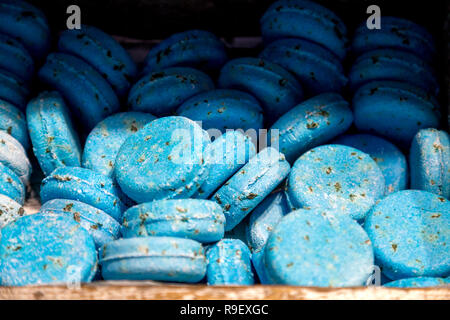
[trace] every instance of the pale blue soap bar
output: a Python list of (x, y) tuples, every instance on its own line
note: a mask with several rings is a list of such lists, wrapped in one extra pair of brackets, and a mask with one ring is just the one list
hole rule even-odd
[(7, 286), (18, 286), (55, 283), (63, 284), (85, 282), (91, 282), (97, 270), (97, 254), (94, 242), (90, 234), (78, 223), (73, 218), (63, 215), (54, 216), (38, 213), (29, 216), (25, 216), (16, 221), (5, 226), (1, 231), (2, 236), (0, 242), (0, 255), (2, 262), (0, 269), (1, 284)]
[(414, 278), (410, 278), (402, 279), (394, 281), (387, 283), (384, 285), (385, 287), (408, 288), (434, 287), (447, 286), (449, 285), (447, 281), (446, 280), (442, 278), (426, 277), (416, 277)]
[(23, 207), (17, 202), (4, 194), (0, 194), (0, 229), (4, 228), (8, 224), (15, 221), (24, 215), (25, 211)]
[(27, 126), (27, 122), (23, 113), (16, 107), (12, 104), (4, 100), (0, 99), (0, 129), (5, 131), (12, 136), (21, 143), (25, 150), (27, 150), (29, 146), (29, 139)]
[(82, 166), (89, 169), (99, 172), (107, 176), (112, 177), (113, 175), (116, 156), (123, 142), (130, 136), (135, 133), (145, 125), (156, 119), (153, 115), (147, 113), (137, 112), (124, 112), (112, 115), (97, 124), (87, 137), (82, 156)]
[(7, 196), (20, 204), (23, 204), (25, 200), (25, 196), (26, 192), (24, 183), (20, 179), (11, 169), (4, 165), (0, 161), (0, 193)]
[(424, 191), (416, 190), (403, 190), (390, 195), (383, 199), (372, 208), (365, 221), (364, 226), (373, 244), (376, 261), (386, 276), (393, 280), (412, 277), (444, 277), (450, 274), (450, 256), (448, 252), (448, 244), (450, 240), (450, 202), (441, 196)]
[(221, 207), (215, 201), (195, 199), (175, 199), (173, 200), (159, 200), (137, 205), (127, 210), (123, 215), (122, 232), (124, 238), (155, 236), (167, 236), (192, 239), (204, 243), (208, 243), (218, 241), (223, 238), (224, 232), (225, 218)]
[(352, 135), (344, 135), (335, 140), (334, 143), (350, 146), (370, 155), (375, 161), (384, 175), (386, 186), (386, 194), (392, 193), (401, 190), (406, 189), (408, 185), (408, 166), (406, 158), (404, 155), (395, 145), (384, 139), (373, 135), (365, 134), (354, 134)]
[(0, 163), (1, 163), (13, 171), (20, 179), (24, 184), (27, 184), (29, 180), (32, 171), (32, 167), (27, 155), (26, 151), (22, 145), (13, 137), (6, 131), (0, 130)]
[(203, 199), (208, 198), (234, 174), (238, 170), (244, 165), (256, 154), (256, 150), (255, 146), (249, 137), (245, 136), (238, 130), (234, 131), (228, 129), (227, 132), (215, 139), (209, 146), (207, 151), (209, 154), (209, 171), (208, 178), (192, 197)]
[(308, 210), (300, 209), (285, 216), (275, 228), (268, 240), (265, 248), (264, 265), (271, 283), (304, 286), (336, 287), (364, 286), (372, 271), (374, 260), (372, 244), (367, 234), (357, 222), (342, 214), (334, 214), (327, 210), (315, 209)]
[(207, 270), (207, 281), (208, 285), (250, 285), (254, 284), (254, 279), (251, 262), (251, 253), (247, 246), (242, 241), (234, 239), (225, 239), (207, 248), (206, 255), (208, 263)]
[(195, 283), (201, 281), (204, 277), (206, 273), (206, 259), (202, 245), (194, 240), (169, 237), (142, 237), (138, 238), (120, 239), (112, 242), (104, 246), (100, 251), (99, 258), (102, 269), (102, 275), (105, 280), (149, 280), (175, 282)]

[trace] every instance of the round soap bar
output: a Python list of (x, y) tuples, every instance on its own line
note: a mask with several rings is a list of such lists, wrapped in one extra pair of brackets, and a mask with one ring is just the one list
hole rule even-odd
[(252, 252), (258, 252), (262, 250), (265, 245), (268, 238), (275, 227), (283, 217), (291, 211), (288, 204), (284, 191), (280, 191), (271, 194), (262, 201), (253, 211), (250, 215), (248, 223), (246, 227), (246, 236), (248, 244)]
[(365, 221), (364, 227), (373, 243), (375, 257), (379, 265), (388, 278), (395, 280), (403, 278), (423, 276), (435, 277), (446, 276), (450, 273), (450, 256), (448, 252), (448, 243), (450, 243), (450, 202), (445, 198), (425, 191), (415, 190), (404, 190), (387, 196), (372, 208)]
[(187, 66), (202, 69), (208, 71), (218, 70), (227, 60), (227, 56), (224, 44), (213, 34), (207, 31), (201, 30), (191, 30), (183, 32), (177, 33), (164, 40), (150, 50), (145, 60), (143, 74), (170, 67), (177, 66)]
[(87, 137), (84, 148), (82, 158), (82, 166), (101, 173), (109, 177), (113, 176), (115, 160), (120, 147), (127, 138), (136, 132), (148, 123), (156, 119), (153, 115), (147, 113), (135, 112), (125, 112), (112, 115), (97, 124)]
[(263, 120), (262, 109), (257, 100), (252, 96), (242, 91), (225, 89), (217, 89), (198, 94), (183, 103), (176, 112), (179, 115), (201, 123), (204, 130), (218, 130), (223, 133), (228, 129), (241, 129), (244, 131), (251, 129), (255, 130), (257, 135), (259, 129), (263, 128)]
[(208, 75), (198, 70), (185, 67), (174, 67), (150, 73), (141, 78), (132, 88), (128, 96), (128, 104), (133, 110), (149, 112), (158, 116), (163, 116), (171, 113), (186, 100), (195, 95), (202, 92), (214, 89), (214, 83)]
[(237, 225), (268, 195), (285, 179), (289, 172), (290, 166), (283, 154), (272, 148), (268, 147), (259, 152), (257, 155), (250, 159), (248, 163), (237, 172), (214, 194), (213, 199), (222, 206), (226, 219), (225, 231), (231, 230)]
[(432, 287), (447, 286), (448, 286), (448, 284), (445, 280), (445, 279), (440, 278), (428, 277), (416, 277), (414, 278), (410, 278), (402, 279), (390, 282), (384, 285), (384, 287), (410, 288)]
[(43, 59), (50, 49), (50, 31), (47, 20), (42, 11), (27, 2), (19, 0), (2, 0), (0, 3), (0, 32), (18, 40), (22, 43), (33, 57), (38, 60)]
[(423, 60), (411, 53), (392, 49), (378, 49), (366, 53), (358, 57), (353, 64), (349, 74), (349, 88), (354, 91), (363, 84), (373, 81), (380, 80), (403, 81), (421, 88), (431, 94), (437, 95), (439, 91), (439, 85), (437, 81), (435, 73), (431, 66)]
[(64, 166), (70, 166), (79, 167), (81, 164), (81, 148), (77, 133), (74, 130), (69, 112), (60, 94), (56, 91), (50, 92), (43, 92), (29, 102), (26, 111), (29, 131), (33, 147), (33, 151), (38, 161), (43, 172), (46, 176), (52, 173), (54, 169)]
[(373, 135), (365, 134), (353, 134), (351, 135), (344, 135), (335, 140), (334, 143), (344, 145), (355, 148), (371, 156), (375, 161), (379, 167), (385, 179), (386, 188), (385, 192), (388, 194), (401, 190), (406, 189), (408, 185), (408, 166), (406, 158), (402, 152), (393, 144), (386, 140)]
[(8, 71), (14, 74), (19, 78), (27, 82), (31, 80), (34, 74), (34, 63), (33, 59), (28, 51), (24, 47), (21, 42), (7, 35), (0, 33), (0, 68)]
[(195, 122), (183, 117), (165, 117), (153, 121), (131, 136), (123, 143), (116, 158), (115, 171), (115, 176), (124, 193), (132, 199), (139, 203), (162, 199), (187, 198), (194, 194), (208, 176), (208, 168), (205, 149), (211, 143), (207, 132), (201, 129)]
[(336, 214), (319, 209), (304, 210), (300, 209), (285, 216), (275, 228), (268, 240), (265, 249), (264, 261), (268, 275), (273, 283), (304, 286), (333, 287), (347, 287), (364, 285), (372, 273), (374, 259), (372, 246), (368, 236), (357, 222), (342, 214)]
[(291, 163), (295, 162), (299, 156), (311, 148), (315, 147), (328, 141), (347, 130), (353, 122), (353, 116), (348, 103), (339, 94), (331, 93), (326, 93), (307, 100), (290, 110), (273, 124), (269, 132), (271, 146), (277, 148), (285, 155), (287, 160)]
[(0, 130), (0, 163), (1, 163), (11, 169), (20, 179), (24, 184), (27, 184), (32, 171), (32, 167), (29, 161), (25, 150), (21, 144), (15, 138), (10, 135), (5, 131)]
[(380, 169), (376, 163), (369, 155), (354, 148), (341, 145), (324, 145), (310, 150), (301, 156), (294, 164), (288, 179), (287, 195), (291, 206), (295, 209), (309, 207), (327, 211), (338, 211), (357, 220), (363, 220), (367, 213), (377, 200), (383, 197), (385, 192), (385, 179)]
[(204, 243), (208, 243), (217, 241), (223, 238), (225, 219), (222, 209), (218, 204), (210, 200), (188, 199), (176, 199), (174, 200), (159, 200), (137, 205), (127, 210), (123, 215), (122, 232), (124, 238), (155, 236), (165, 236), (192, 239)]
[(242, 241), (234, 239), (224, 239), (209, 247), (206, 252), (207, 262), (208, 260), (207, 271), (207, 281), (208, 285), (254, 285), (254, 279), (251, 262), (251, 253), (247, 246)]
[(51, 216), (40, 213), (25, 216), (13, 223), (9, 224), (1, 230), (0, 253), (2, 264), (0, 273), (2, 285), (7, 286), (20, 286), (36, 284), (86, 282), (90, 282), (94, 276), (97, 268), (97, 254), (94, 242), (90, 234), (71, 218), (64, 216)]
[(90, 233), (94, 241), (97, 249), (98, 248), (118, 238), (120, 234), (120, 224), (108, 214), (103, 211), (92, 206), (78, 201), (63, 199), (54, 199), (44, 203), (40, 209), (41, 214), (58, 215), (67, 215), (71, 217)]
[(21, 205), (17, 202), (4, 194), (0, 194), (0, 229), (4, 228), (8, 224), (17, 220), (25, 214), (25, 211)]
[(204, 199), (208, 198), (234, 174), (238, 170), (250, 160), (256, 153), (256, 149), (251, 139), (239, 131), (227, 130), (224, 134), (215, 139), (209, 146), (207, 152), (209, 155), (209, 171), (208, 178), (192, 197)]
[(28, 135), (27, 122), (23, 113), (12, 104), (4, 100), (0, 99), (0, 130), (4, 130), (22, 144), (22, 145), (26, 151), (29, 146), (29, 139)]
[(2, 69), (0, 69), (0, 99), (5, 100), (11, 103), (21, 110), (25, 109), (27, 101), (27, 97), (29, 96), (29, 89), (26, 83), (22, 80), (12, 73)]
[(0, 193), (7, 196), (15, 201), (23, 206), (25, 199), (26, 192), (25, 187), (23, 183), (17, 175), (10, 169), (4, 165), (0, 161)]
[(96, 27), (86, 25), (82, 25), (80, 29), (65, 30), (61, 33), (58, 43), (58, 50), (78, 57), (86, 61), (100, 73), (109, 83), (119, 97), (125, 97), (137, 74), (137, 67), (127, 51), (112, 37)]
[(418, 132), (414, 138), (411, 147), (409, 156), (411, 171), (411, 188), (416, 189), (423, 190), (440, 195), (448, 199), (450, 198), (450, 138), (448, 132), (431, 129), (423, 129)]
[(94, 69), (82, 60), (74, 56), (63, 53), (51, 53), (47, 58), (46, 62), (42, 68), (38, 72), (39, 79), (60, 92), (65, 99), (70, 105), (74, 113), (87, 128), (93, 128), (97, 123), (105, 118), (119, 109), (119, 101), (115, 93), (107, 81)]
[(343, 88), (347, 83), (347, 79), (341, 62), (334, 54), (318, 44), (306, 40), (290, 38), (274, 41), (264, 48), (259, 57), (278, 64), (294, 74), (303, 86), (308, 95), (312, 96), (323, 93), (330, 92), (341, 92)]
[(292, 74), (278, 65), (262, 59), (254, 58), (237, 58), (227, 63), (221, 70), (218, 82), (219, 86), (223, 88), (237, 89), (248, 92), (260, 101), (268, 117), (266, 121), (273, 123), (276, 119), (289, 110), (303, 99), (303, 92), (302, 87)]
[(406, 83), (390, 81), (374, 81), (359, 88), (353, 98), (353, 108), (355, 125), (359, 130), (368, 132), (385, 137), (391, 141), (403, 147), (409, 147), (413, 138), (418, 131), (423, 128), (439, 127), (439, 105), (435, 98), (429, 95), (424, 91), (419, 88)]
[(398, 49), (410, 52), (419, 56), (427, 61), (431, 62), (436, 54), (435, 44), (432, 36), (425, 28), (411, 21), (398, 17), (382, 16), (382, 29), (368, 29), (365, 21), (356, 29), (352, 44), (352, 50), (355, 55), (360, 55), (366, 52), (377, 49), (384, 48)]
[(306, 0), (281, 0), (273, 3), (266, 11), (260, 21), (261, 25), (261, 31), (265, 42), (270, 42), (277, 39), (293, 37), (306, 39), (321, 45), (333, 52), (341, 60), (346, 56), (347, 34), (347, 29), (345, 25), (339, 17), (335, 13), (319, 4)]
[(121, 221), (121, 215), (125, 208), (122, 199), (123, 196), (120, 191), (110, 178), (94, 171), (88, 169), (76, 167), (59, 167), (53, 171), (51, 175), (47, 176), (42, 182), (40, 192), (41, 202), (44, 203), (50, 200), (59, 199), (76, 200), (87, 204), (104, 211), (118, 221)]
[(122, 239), (114, 241), (104, 246), (99, 253), (102, 270), (102, 275), (105, 280), (148, 280), (178, 282), (196, 283), (204, 278), (206, 271), (206, 259), (202, 245), (198, 242), (194, 240), (170, 237), (145, 237), (141, 238)]

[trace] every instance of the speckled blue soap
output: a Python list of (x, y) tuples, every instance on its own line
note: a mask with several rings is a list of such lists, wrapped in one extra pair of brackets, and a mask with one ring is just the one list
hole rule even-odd
[(321, 93), (332, 92), (341, 92), (343, 88), (347, 83), (347, 78), (345, 75), (344, 69), (339, 59), (331, 52), (322, 46), (303, 39), (288, 38), (274, 41), (264, 48), (259, 57), (278, 64), (294, 74), (300, 82), (309, 96), (313, 96)]
[(432, 61), (436, 53), (435, 43), (430, 33), (423, 27), (411, 21), (399, 17), (383, 16), (381, 29), (368, 29), (365, 21), (356, 29), (351, 48), (355, 55), (359, 55), (372, 50), (383, 48), (399, 49), (413, 53), (427, 61)]
[(0, 129), (5, 131), (12, 136), (21, 143), (25, 150), (27, 150), (29, 146), (29, 139), (27, 126), (27, 122), (23, 113), (17, 108), (12, 104), (4, 100), (0, 99)]
[(74, 167), (61, 167), (54, 170), (51, 175), (47, 176), (42, 182), (40, 192), (41, 202), (44, 203), (50, 200), (57, 199), (61, 199), (76, 200), (88, 204), (105, 212), (120, 222), (122, 213), (126, 209), (122, 200), (124, 196), (114, 183), (112, 179), (89, 169)]
[(1, 230), (0, 255), (2, 262), (0, 269), (1, 284), (7, 286), (21, 286), (34, 284), (88, 282), (94, 277), (97, 267), (97, 254), (94, 242), (90, 234), (71, 218), (66, 216), (52, 216), (39, 213), (23, 217), (13, 223), (9, 224)]
[(102, 275), (105, 280), (148, 280), (195, 283), (200, 281), (206, 275), (206, 259), (202, 245), (198, 242), (193, 240), (170, 237), (142, 237), (116, 240), (104, 246), (99, 253)]
[(221, 207), (215, 201), (195, 199), (174, 199), (170, 200), (159, 200), (137, 205), (127, 210), (123, 215), (122, 232), (124, 238), (155, 236), (166, 236), (192, 239), (204, 243), (209, 243), (217, 241), (223, 238), (224, 234), (224, 230), (225, 218)]
[(0, 163), (1, 163), (9, 168), (16, 174), (24, 184), (27, 184), (32, 171), (32, 167), (30, 162), (27, 156), (26, 151), (20, 143), (6, 131), (0, 130)]
[(248, 163), (237, 172), (214, 194), (213, 199), (223, 207), (226, 220), (225, 231), (231, 230), (237, 225), (268, 195), (278, 186), (289, 173), (290, 167), (283, 154), (272, 148), (268, 147), (259, 152), (257, 155), (250, 159)]
[(421, 130), (417, 133), (412, 142), (409, 156), (411, 175), (411, 188), (428, 191), (444, 197), (450, 199), (450, 138), (447, 132), (431, 128)]
[(0, 229), (4, 228), (8, 224), (17, 220), (25, 214), (24, 208), (17, 202), (4, 194), (0, 194)]
[(54, 169), (64, 166), (70, 166), (79, 167), (81, 164), (81, 148), (78, 136), (74, 130), (70, 114), (62, 97), (56, 90), (51, 92), (43, 92), (29, 102), (26, 111), (29, 131), (33, 147), (33, 151), (38, 161), (43, 172), (46, 176), (52, 173)]
[(198, 94), (184, 102), (176, 111), (177, 115), (183, 116), (195, 121), (201, 121), (204, 130), (217, 129), (223, 133), (228, 129), (241, 129), (244, 131), (251, 129), (255, 130), (257, 135), (259, 129), (263, 128), (263, 111), (258, 101), (251, 95), (238, 90), (222, 89), (217, 89)]
[(234, 174), (238, 170), (250, 160), (256, 153), (256, 149), (251, 139), (239, 131), (228, 130), (224, 134), (218, 137), (210, 144), (208, 150), (205, 152), (209, 153), (209, 171), (208, 178), (192, 197), (204, 199), (208, 198)]
[(247, 246), (242, 241), (234, 239), (225, 239), (207, 248), (206, 255), (208, 263), (207, 268), (207, 281), (208, 285), (254, 285), (254, 278), (251, 263), (251, 253)]
[(125, 112), (112, 115), (97, 124), (90, 133), (86, 140), (82, 156), (82, 166), (101, 173), (107, 176), (113, 177), (115, 160), (118, 152), (124, 141), (130, 136), (135, 133), (145, 125), (156, 119), (153, 115), (147, 113), (137, 112)]
[(439, 105), (435, 98), (431, 96), (419, 88), (403, 82), (385, 81), (373, 81), (359, 88), (353, 98), (354, 123), (359, 130), (376, 134), (384, 137), (402, 147), (408, 148), (414, 136), (420, 129), (439, 126)]
[(210, 32), (202, 30), (190, 30), (177, 33), (164, 40), (150, 50), (145, 60), (143, 74), (170, 67), (177, 66), (187, 66), (202, 69), (206, 71), (212, 71), (217, 70), (227, 61), (227, 56), (224, 45), (215, 35)]
[(292, 211), (291, 210), (287, 201), (286, 195), (283, 190), (273, 193), (264, 199), (253, 211), (250, 215), (248, 223), (246, 227), (246, 235), (248, 244), (252, 252), (258, 252), (262, 250), (265, 245), (267, 240), (274, 228), (285, 215)]
[(162, 199), (187, 198), (194, 194), (206, 179), (208, 174), (206, 147), (211, 143), (207, 132), (194, 122), (184, 117), (175, 116), (156, 119), (145, 126), (135, 134), (131, 136), (123, 143), (116, 158), (115, 171), (115, 176), (124, 193), (132, 199), (139, 203)]
[(264, 284), (271, 284), (271, 280), (267, 273), (266, 266), (265, 268), (264, 258), (265, 252), (263, 246), (263, 249), (259, 251), (255, 252), (252, 253), (252, 264), (254, 268), (256, 274), (259, 280), (259, 283)]
[(81, 59), (71, 55), (63, 53), (52, 53), (48, 55), (45, 63), (38, 73), (40, 81), (59, 91), (71, 108), (75, 116), (79, 117), (82, 124), (89, 129), (94, 127), (97, 123), (118, 110), (119, 108), (119, 101), (115, 93), (109, 83), (92, 67)]
[(298, 157), (311, 148), (315, 147), (328, 141), (340, 134), (345, 132), (350, 126), (353, 120), (353, 116), (348, 103), (339, 94), (331, 93), (326, 93), (307, 100), (292, 109), (275, 122), (270, 129), (270, 142), (272, 146), (279, 149), (290, 163), (294, 163)]
[(395, 145), (384, 139), (373, 135), (365, 134), (353, 134), (349, 135), (344, 135), (335, 140), (334, 143), (350, 146), (370, 155), (375, 161), (384, 175), (386, 187), (386, 194), (406, 189), (408, 185), (408, 164), (404, 155)]
[(0, 161), (0, 193), (7, 196), (20, 204), (24, 204), (26, 192), (24, 183), (20, 179), (11, 169), (4, 165)]
[(364, 285), (372, 272), (374, 260), (372, 245), (366, 233), (357, 222), (342, 214), (319, 209), (305, 210), (301, 209), (284, 216), (270, 236), (266, 244), (264, 260), (267, 273), (273, 283), (304, 286), (339, 287), (360, 286)]
[(185, 67), (173, 67), (150, 73), (141, 78), (132, 88), (128, 96), (128, 104), (133, 110), (149, 112), (158, 116), (168, 115), (175, 111), (178, 106), (191, 97), (202, 92), (214, 89), (214, 83), (208, 75), (196, 69)]
[(383, 198), (385, 191), (385, 180), (381, 170), (373, 159), (366, 153), (351, 147), (340, 145), (324, 145), (310, 150), (301, 156), (294, 164), (288, 179), (287, 194), (290, 205), (294, 209), (309, 207), (324, 210), (338, 211), (354, 219), (361, 221), (378, 199)]
[(26, 47), (29, 52), (35, 59), (40, 60), (46, 55), (50, 47), (50, 31), (47, 20), (42, 11), (27, 2), (19, 0), (2, 0), (0, 3), (0, 33), (6, 34), (18, 40)]
[(280, 116), (289, 110), (303, 99), (303, 90), (301, 85), (292, 74), (277, 64), (262, 59), (254, 58), (238, 58), (228, 62), (221, 70), (218, 81), (219, 87), (224, 88), (236, 89), (248, 92), (260, 101), (267, 116), (266, 121), (271, 124)]
[(76, 221), (91, 234), (97, 248), (118, 238), (120, 234), (120, 224), (108, 214), (101, 210), (87, 204), (77, 201), (65, 199), (54, 199), (44, 203), (40, 209), (41, 214), (58, 215), (66, 215), (73, 218)]
[(390, 195), (383, 199), (372, 208), (365, 221), (364, 226), (373, 244), (375, 257), (378, 265), (382, 268), (383, 273), (389, 278), (393, 280), (404, 278), (424, 276), (431, 277), (444, 277), (450, 275), (450, 256), (448, 252), (448, 243), (450, 243), (450, 202), (443, 197), (425, 191), (415, 190), (404, 190)]
[(26, 106), (28, 95), (29, 97), (29, 89), (26, 83), (18, 77), (12, 73), (6, 70), (0, 69), (0, 99), (5, 100), (11, 103), (15, 106), (21, 110), (24, 110)]
[(74, 55), (86, 61), (100, 73), (110, 84), (120, 98), (126, 95), (137, 74), (137, 67), (127, 51), (112, 37), (94, 26), (82, 25), (80, 29), (65, 30), (61, 33), (58, 43), (58, 50), (67, 53)]
[(414, 278), (410, 278), (402, 279), (390, 282), (385, 284), (384, 287), (409, 288), (433, 287), (445, 286), (450, 285), (444, 280), (446, 279), (431, 277), (416, 277)]
[(431, 94), (437, 95), (439, 91), (439, 87), (435, 73), (433, 69), (429, 64), (412, 53), (391, 49), (378, 49), (366, 53), (358, 57), (353, 64), (349, 74), (349, 86), (351, 90), (355, 90), (362, 85), (371, 81), (382, 80), (403, 81), (419, 87)]
[(29, 83), (34, 74), (34, 62), (32, 57), (28, 51), (24, 47), (21, 42), (10, 36), (0, 33), (0, 68), (8, 71), (14, 74), (21, 79)]
[(317, 43), (327, 48), (342, 60), (345, 56), (347, 51), (346, 46), (348, 41), (347, 36), (347, 28), (340, 18), (332, 11), (315, 2), (306, 0), (281, 0), (273, 3), (266, 11), (260, 21), (261, 25), (261, 31), (265, 42), (270, 42), (277, 39), (293, 37), (306, 39)]

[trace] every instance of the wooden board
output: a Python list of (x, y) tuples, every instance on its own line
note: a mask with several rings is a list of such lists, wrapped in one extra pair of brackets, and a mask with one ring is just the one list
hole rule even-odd
[(76, 300), (161, 300), (240, 300), (311, 300), (315, 299), (338, 300), (346, 299), (369, 300), (402, 300), (406, 299), (431, 300), (450, 300), (450, 288), (429, 288), (399, 289), (378, 287), (330, 289), (326, 288), (311, 288), (287, 286), (263, 286), (259, 285), (248, 287), (213, 287), (201, 285), (179, 285), (159, 284), (152, 282), (110, 282), (103, 281), (92, 284), (87, 284), (77, 289), (70, 289), (65, 286), (40, 286), (18, 287), (0, 287), (0, 299), (16, 299), (39, 300), (53, 299)]

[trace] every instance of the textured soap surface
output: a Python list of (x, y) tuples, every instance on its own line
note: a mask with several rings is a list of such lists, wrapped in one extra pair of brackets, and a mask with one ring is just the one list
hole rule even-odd
[(27, 82), (31, 81), (34, 71), (34, 62), (32, 57), (28, 51), (24, 47), (21, 42), (14, 38), (10, 36), (4, 34), (0, 34), (0, 68), (8, 71), (16, 75), (21, 79)]
[(174, 116), (156, 119), (145, 126), (135, 134), (129, 137), (122, 145), (116, 159), (115, 176), (124, 193), (132, 199), (139, 203), (148, 202), (153, 200), (177, 198), (186, 198), (195, 193), (207, 177), (208, 169), (205, 149), (210, 143), (209, 134), (193, 121), (186, 118)]
[(82, 163), (83, 167), (88, 168), (101, 173), (112, 178), (113, 174), (116, 156), (123, 142), (130, 136), (135, 133), (145, 125), (156, 119), (153, 115), (147, 113), (137, 112), (124, 112), (110, 116), (97, 124), (90, 133), (85, 143), (82, 158)]
[(75, 200), (61, 199), (55, 199), (46, 202), (40, 207), (40, 212), (44, 214), (55, 215), (65, 215), (72, 218), (91, 234), (97, 248), (99, 248), (105, 244), (118, 238), (120, 234), (120, 224), (109, 215), (103, 211), (87, 204)]
[(304, 286), (335, 287), (361, 286), (365, 284), (372, 272), (374, 260), (372, 245), (366, 233), (357, 222), (342, 214), (334, 214), (330, 211), (318, 209), (306, 210), (300, 209), (285, 216), (275, 228), (267, 241), (264, 260), (267, 273), (273, 283)]
[(405, 156), (395, 145), (384, 139), (373, 135), (365, 134), (351, 134), (341, 136), (333, 142), (336, 144), (341, 144), (355, 148), (371, 156), (375, 161), (382, 172), (385, 179), (386, 188), (385, 192), (387, 194), (406, 189), (408, 185), (408, 164)]
[(206, 252), (207, 262), (208, 260), (207, 271), (207, 281), (208, 285), (250, 285), (254, 284), (254, 279), (251, 262), (251, 253), (249, 249), (242, 241), (234, 239), (224, 239), (209, 247)]
[(25, 200), (25, 196), (26, 192), (24, 183), (20, 179), (11, 169), (4, 165), (0, 161), (0, 193), (7, 196), (20, 204), (23, 204)]
[(157, 71), (155, 71), (145, 75), (133, 86), (128, 96), (128, 104), (134, 110), (148, 112), (158, 116), (165, 116), (170, 114), (175, 111), (177, 107), (190, 98), (200, 93), (214, 89), (214, 83), (208, 75), (196, 69), (185, 67), (173, 67)]
[(415, 190), (403, 190), (390, 195), (383, 199), (372, 208), (365, 221), (364, 226), (373, 244), (375, 257), (383, 272), (388, 278), (395, 280), (404, 278), (424, 276), (431, 277), (439, 277), (448, 275), (450, 271), (450, 257), (448, 253), (448, 244), (450, 240), (450, 202), (445, 198), (425, 191)]
[(288, 174), (290, 170), (290, 165), (285, 159), (284, 155), (273, 148), (269, 147), (262, 150), (237, 172), (214, 194), (213, 199), (222, 206), (226, 219), (225, 231), (231, 230), (237, 225), (271, 192), (281, 183)]
[(279, 149), (290, 163), (294, 163), (303, 153), (312, 148), (324, 143), (342, 133), (346, 131), (351, 125), (353, 120), (353, 116), (348, 103), (339, 94), (331, 93), (326, 93), (307, 100), (301, 103), (286, 113), (275, 122), (270, 129), (270, 145)]
[(367, 213), (377, 200), (383, 197), (385, 190), (385, 179), (380, 169), (376, 163), (369, 155), (354, 148), (341, 145), (324, 145), (310, 150), (301, 156), (294, 164), (288, 179), (287, 195), (292, 208), (296, 209), (305, 207), (316, 208), (323, 210), (339, 211), (357, 220), (363, 220)]
[(428, 191), (444, 197), (450, 199), (450, 138), (447, 132), (430, 128), (421, 130), (417, 133), (412, 142), (409, 156), (411, 175), (411, 188)]
[(402, 279), (394, 281), (387, 283), (384, 285), (385, 287), (406, 288), (412, 288), (431, 287), (448, 286), (449, 284), (446, 280), (442, 278), (426, 277), (416, 277), (414, 278), (410, 278)]
[(0, 99), (0, 130), (5, 131), (21, 143), (25, 150), (27, 150), (29, 146), (29, 139), (27, 126), (27, 122), (23, 113), (16, 107), (12, 104), (4, 100)]
[(21, 110), (25, 109), (27, 101), (30, 91), (26, 83), (14, 74), (5, 70), (0, 70), (0, 99), (5, 100), (15, 106)]
[(92, 280), (97, 268), (97, 255), (93, 239), (85, 229), (73, 219), (66, 216), (51, 216), (38, 213), (29, 216), (25, 216), (13, 223), (9, 224), (1, 230), (2, 234), (0, 242), (0, 255), (2, 260), (1, 271), (1, 284), (8, 286), (21, 286), (34, 284), (88, 282)]
[(0, 130), (0, 163), (11, 169), (20, 179), (24, 184), (28, 183), (32, 171), (32, 167), (25, 150), (21, 144), (14, 138), (5, 131)]
[(0, 194), (0, 229), (4, 228), (8, 224), (15, 221), (24, 215), (25, 211), (21, 205), (17, 202), (4, 194)]
[(102, 267), (102, 275), (105, 280), (149, 280), (175, 282), (182, 282), (193, 283), (198, 282), (206, 275), (206, 259), (202, 245), (194, 240), (169, 237), (145, 237), (141, 238), (120, 239), (106, 245), (100, 250), (99, 257), (100, 263)]
[(215, 201), (195, 199), (175, 199), (171, 200), (159, 200), (137, 205), (127, 210), (123, 215), (122, 232), (124, 238), (155, 236), (167, 236), (192, 239), (204, 243), (209, 243), (217, 241), (223, 238), (224, 234), (224, 230), (225, 218), (221, 207)]

